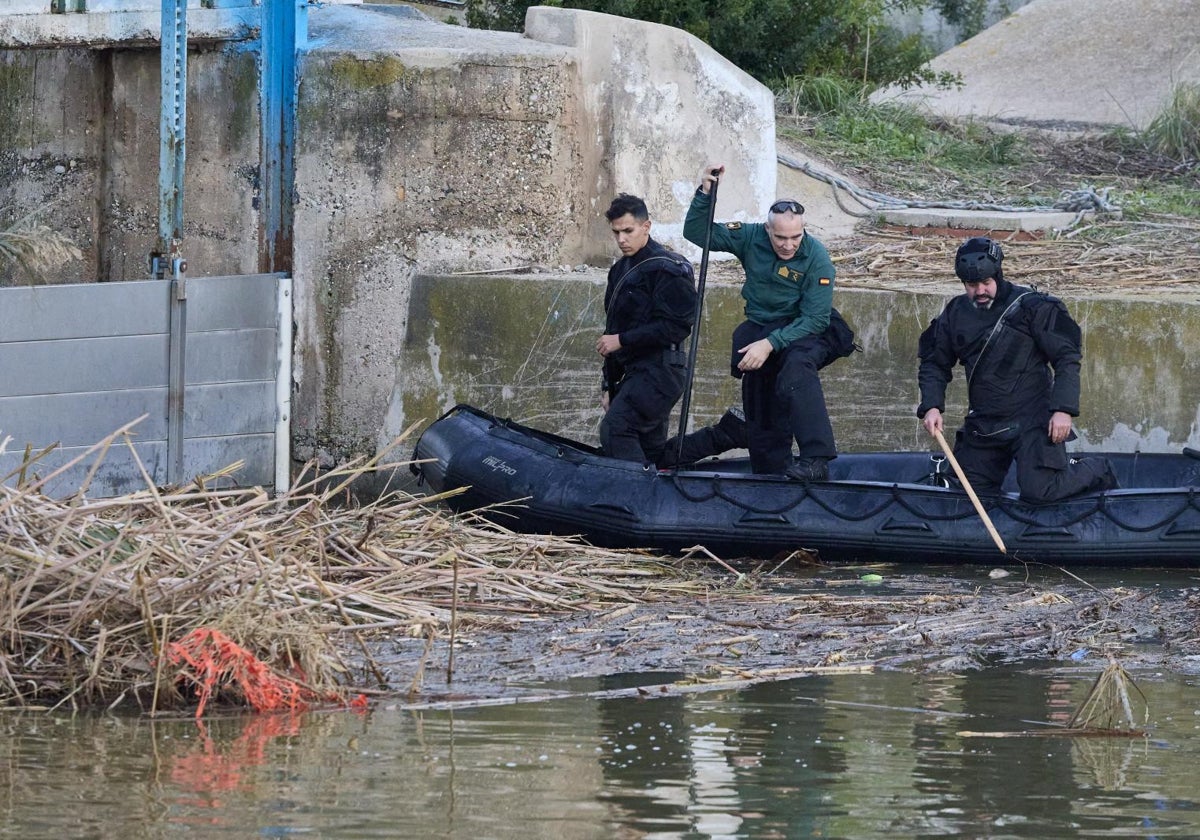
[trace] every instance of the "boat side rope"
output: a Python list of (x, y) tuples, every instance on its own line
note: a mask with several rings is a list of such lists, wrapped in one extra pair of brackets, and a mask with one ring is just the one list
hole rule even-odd
[(694, 495), (689, 493), (682, 487), (678, 473), (672, 473), (670, 477), (673, 485), (683, 498), (691, 502), (704, 502), (715, 498), (719, 498), (745, 511), (763, 514), (781, 514), (792, 510), (799, 506), (810, 494), (809, 489), (804, 485), (795, 485), (795, 489), (799, 491), (799, 495), (793, 500), (777, 508), (748, 504), (726, 493), (722, 488), (720, 476), (713, 476), (711, 480), (711, 490), (706, 494)]
[(852, 514), (839, 509), (822, 497), (835, 494), (820, 491), (817, 487), (809, 485), (799, 485), (794, 488), (799, 494), (780, 507), (768, 507), (748, 503), (735, 497), (723, 489), (721, 476), (712, 476), (709, 492), (700, 494), (690, 493), (683, 487), (678, 474), (674, 473), (669, 478), (678, 493), (689, 502), (698, 503), (719, 498), (747, 512), (771, 515), (777, 515), (794, 510), (807, 498), (823, 510), (843, 521), (852, 522), (864, 521), (878, 515), (894, 505), (898, 505), (914, 515), (932, 521), (954, 521), (976, 515), (973, 510), (968, 509), (959, 514), (939, 515), (920, 510), (905, 499), (898, 484), (890, 485), (890, 497), (885, 499), (875, 508), (860, 514)]
[(1200, 511), (1200, 500), (1197, 496), (1198, 488), (1189, 487), (1185, 498), (1178, 508), (1153, 524), (1136, 526), (1116, 516), (1108, 503), (1109, 498), (1106, 494), (1096, 497), (1094, 505), (1073, 518), (1060, 521), (1047, 522), (1035, 517), (1024, 515), (1017, 512), (1013, 503), (1006, 501), (999, 501), (997, 507), (1012, 520), (1021, 524), (1049, 527), (1068, 527), (1079, 523), (1099, 513), (1103, 514), (1110, 521), (1127, 531), (1135, 533), (1146, 533), (1161, 528), (1177, 519), (1190, 508)]
[[(794, 488), (796, 492), (785, 504), (770, 507), (746, 502), (727, 491), (720, 476), (712, 476), (706, 493), (689, 492), (683, 485), (678, 473), (672, 473), (670, 479), (677, 492), (689, 502), (700, 503), (718, 498), (746, 512), (770, 515), (779, 515), (795, 510), (807, 499), (828, 513), (843, 521), (860, 522), (879, 515), (889, 507), (896, 506), (919, 518), (933, 522), (957, 521), (977, 514), (967, 506), (960, 513), (940, 514), (923, 509), (906, 496), (899, 484), (890, 485), (890, 496), (872, 509), (864, 512), (852, 513), (840, 509), (827, 498), (834, 495), (813, 485), (799, 485)], [(993, 507), (1019, 525), (1047, 527), (1068, 527), (1076, 525), (1098, 514), (1102, 514), (1119, 527), (1131, 533), (1147, 533), (1164, 527), (1177, 519), (1190, 508), (1200, 511), (1200, 488), (1188, 487), (1186, 496), (1179, 506), (1154, 523), (1139, 525), (1123, 520), (1112, 511), (1108, 495), (1097, 496), (1092, 504), (1071, 517), (1048, 521), (1043, 517), (1021, 513), (1018, 507), (1027, 503), (1002, 497), (995, 498)]]

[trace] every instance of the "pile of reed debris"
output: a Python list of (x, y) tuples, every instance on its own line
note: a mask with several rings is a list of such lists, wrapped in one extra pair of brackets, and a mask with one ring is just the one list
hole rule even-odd
[[(1006, 277), (1016, 283), (1035, 286), (1056, 294), (1071, 292), (1169, 293), (1183, 291), (1200, 293), (1200, 222), (1182, 218), (1169, 218), (1154, 222), (1124, 224), (1133, 231), (1121, 235), (1091, 236), (1087, 225), (1054, 238), (1000, 231), (989, 234), (1004, 246)], [(923, 235), (918, 231), (879, 230), (831, 245), (840, 285), (868, 288), (877, 283), (882, 288), (918, 289), (944, 286), (954, 292), (958, 287), (953, 271), (954, 253), (965, 237), (979, 232), (949, 230)]]
[(316, 702), (354, 703), (365, 694), (500, 697), (517, 681), (562, 680), (569, 676), (671, 670), (697, 675), (727, 674), (742, 682), (841, 668), (901, 667), (941, 660), (945, 667), (975, 667), (981, 659), (1056, 658), (1073, 651), (1126, 648), (1131, 638), (1160, 635), (1164, 651), (1193, 649), (1197, 594), (1162, 600), (1147, 590), (1099, 589), (1071, 576), (1078, 586), (1044, 588), (1026, 579), (982, 585), (983, 572), (951, 583), (889, 572), (888, 592), (866, 596), (857, 569), (794, 571), (804, 552), (741, 571), (697, 548), (683, 559), (597, 548), (574, 539), (512, 533), (476, 515), (451, 515), (436, 505), (440, 497), (391, 492), (370, 503), (355, 502), (349, 492), (366, 471), (406, 469), (407, 463), (381, 464), (379, 458), (322, 474), (304, 470), (288, 493), (274, 499), (259, 489), (218, 489), (228, 470), (174, 490), (147, 489), (112, 499), (48, 498), (29, 483), (0, 487), (0, 706), (86, 708), (128, 706), (152, 712), (193, 707), (198, 715), (210, 700), (264, 708), (256, 698), (273, 697), (291, 708)]
[(298, 679), (318, 697), (342, 696), (372, 678), (367, 641), (382, 634), (424, 637), (476, 630), (539, 616), (605, 608), (709, 589), (703, 575), (685, 574), (689, 563), (666, 563), (638, 552), (612, 552), (572, 541), (511, 533), (473, 516), (452, 516), (433, 507), (438, 498), (391, 493), (370, 504), (347, 504), (347, 489), (362, 472), (378, 465), (351, 465), (329, 473), (301, 475), (289, 493), (274, 499), (261, 490), (208, 489), (220, 481), (202, 480), (172, 491), (145, 490), (115, 498), (54, 500), (26, 487), (0, 487), (0, 705), (96, 707), (135, 704), (150, 710), (179, 706), (193, 698), (179, 687), (184, 665), (163, 653), (200, 630), (250, 653), (276, 671)]
[[(1163, 216), (1154, 221), (1121, 223), (1121, 232), (1114, 231), (1112, 222), (1086, 223), (1055, 236), (1021, 231), (989, 231), (946, 228), (868, 228), (850, 237), (825, 242), (836, 266), (838, 286), (849, 288), (957, 293), (960, 289), (953, 271), (955, 250), (966, 237), (989, 234), (1004, 247), (1006, 277), (1015, 283), (1034, 286), (1054, 294), (1200, 295), (1200, 222), (1188, 218)], [(720, 261), (709, 267), (714, 283), (740, 284), (744, 276), (736, 261)]]

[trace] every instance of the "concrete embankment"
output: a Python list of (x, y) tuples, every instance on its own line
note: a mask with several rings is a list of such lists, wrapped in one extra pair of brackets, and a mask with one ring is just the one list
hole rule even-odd
[(917, 104), (946, 117), (969, 117), (1015, 126), (1067, 130), (1082, 130), (1122, 126), (1141, 131), (1162, 111), (1176, 85), (1200, 83), (1200, 10), (1194, 0), (1146, 0), (1133, 4), (1116, 0), (1033, 0), (982, 33), (940, 54), (928, 65), (934, 71), (961, 75), (962, 86), (941, 88), (930, 84), (878, 93), (876, 101), (892, 98)]

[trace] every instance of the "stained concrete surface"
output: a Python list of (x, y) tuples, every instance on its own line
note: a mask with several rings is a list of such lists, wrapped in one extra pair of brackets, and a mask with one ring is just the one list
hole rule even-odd
[(875, 101), (891, 99), (916, 104), (945, 117), (969, 117), (1016, 126), (1073, 130), (1119, 126), (1140, 130), (1146, 128), (1167, 102), (1175, 85), (1200, 83), (1200, 6), (1193, 0), (1033, 0), (1007, 18), (938, 56), (928, 65), (933, 71), (961, 74), (963, 86), (941, 90), (927, 84), (904, 91), (896, 87), (876, 94)]

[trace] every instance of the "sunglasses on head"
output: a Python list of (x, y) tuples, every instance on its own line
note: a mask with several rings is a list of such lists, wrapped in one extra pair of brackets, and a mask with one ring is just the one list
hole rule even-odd
[(804, 215), (805, 209), (803, 205), (794, 200), (780, 200), (773, 204), (769, 209), (770, 213), (782, 213), (789, 212), (798, 215)]

